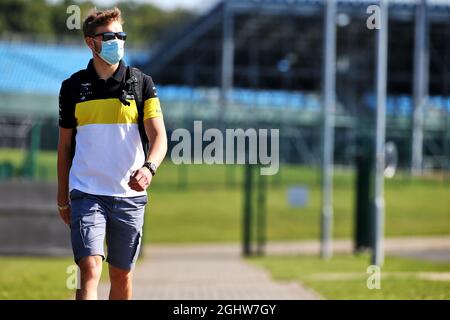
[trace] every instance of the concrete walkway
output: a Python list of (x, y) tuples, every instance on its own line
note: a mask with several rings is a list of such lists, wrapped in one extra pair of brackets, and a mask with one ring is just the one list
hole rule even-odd
[[(385, 254), (390, 255), (401, 256), (424, 260), (435, 261), (450, 262), (450, 236), (434, 236), (432, 237), (400, 237), (388, 238), (384, 240)], [(296, 241), (292, 242), (272, 242), (267, 245), (267, 255), (290, 255), (294, 254), (311, 255), (317, 255), (320, 249), (320, 245), (318, 241)], [(350, 240), (333, 240), (333, 253), (353, 253), (353, 242)]]
[[(188, 299), (199, 300), (303, 300), (320, 299), (317, 294), (303, 287), (297, 282), (276, 282), (272, 280), (267, 272), (244, 261), (240, 255), (239, 246), (221, 245), (181, 246), (161, 246), (147, 246), (145, 254), (145, 258), (140, 260), (136, 268), (134, 278), (134, 299), (157, 300), (163, 299), (172, 300), (184, 300)], [(106, 299), (108, 295), (109, 283), (102, 283), (99, 289), (99, 299)]]
[[(239, 244), (206, 244), (204, 245), (149, 245), (145, 247), (145, 257), (141, 259), (135, 271), (134, 284), (134, 298), (155, 300), (164, 299), (192, 299), (197, 300), (210, 299), (251, 300), (280, 299), (284, 300), (295, 299), (320, 299), (319, 295), (295, 282), (275, 282), (267, 272), (242, 259)], [(450, 262), (450, 236), (439, 237), (407, 238), (390, 238), (385, 240), (385, 254), (405, 256), (421, 259)], [(298, 241), (294, 242), (272, 242), (267, 245), (267, 255), (317, 255), (320, 247), (318, 241)], [(335, 253), (350, 253), (353, 249), (351, 240), (335, 240), (333, 247)], [(109, 283), (101, 283), (99, 290), (99, 299), (106, 299), (108, 295)]]

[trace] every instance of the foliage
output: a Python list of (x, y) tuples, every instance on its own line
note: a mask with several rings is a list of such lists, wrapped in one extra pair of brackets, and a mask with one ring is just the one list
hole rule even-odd
[[(66, 26), (66, 22), (69, 16), (67, 12), (68, 6), (73, 5), (74, 1), (66, 0), (55, 2), (48, 2), (44, 0), (0, 0), (0, 35), (7, 36), (10, 34), (19, 34), (31, 37), (37, 35), (53, 39), (67, 38), (75, 40), (80, 40), (82, 35), (81, 30), (69, 30)], [(129, 35), (129, 41), (134, 45), (142, 45), (157, 39), (162, 32), (166, 32), (182, 26), (195, 16), (189, 11), (178, 9), (171, 11), (165, 11), (154, 5), (146, 3), (131, 1), (121, 1), (117, 5), (122, 11), (125, 22), (124, 28)], [(81, 8), (82, 20), (95, 5), (92, 1), (85, 1), (81, 2), (74, 2)], [(107, 9), (102, 7), (98, 7), (98, 9)]]

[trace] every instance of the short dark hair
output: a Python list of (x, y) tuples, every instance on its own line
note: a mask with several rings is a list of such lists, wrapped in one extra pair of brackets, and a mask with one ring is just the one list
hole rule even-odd
[(96, 8), (92, 9), (84, 21), (83, 26), (83, 33), (85, 37), (94, 36), (96, 32), (97, 27), (107, 25), (113, 21), (117, 21), (123, 25), (123, 22), (120, 9), (116, 7), (112, 9), (101, 11), (97, 10)]

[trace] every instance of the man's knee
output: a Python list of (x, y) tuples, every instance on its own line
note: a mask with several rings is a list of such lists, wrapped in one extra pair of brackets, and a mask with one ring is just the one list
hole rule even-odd
[(132, 271), (130, 270), (126, 270), (114, 267), (110, 265), (109, 268), (110, 280), (113, 282), (126, 282), (131, 281), (132, 277)]
[(86, 278), (89, 279), (99, 279), (101, 274), (102, 266), (102, 258), (98, 256), (87, 256), (89, 257), (82, 258), (78, 263), (81, 272), (81, 276)]

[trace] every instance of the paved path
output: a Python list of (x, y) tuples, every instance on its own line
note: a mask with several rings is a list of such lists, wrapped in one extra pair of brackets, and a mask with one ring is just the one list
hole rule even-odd
[[(433, 237), (398, 237), (385, 239), (385, 254), (402, 256), (425, 260), (450, 262), (450, 236), (435, 236)], [(319, 254), (320, 246), (319, 242), (315, 241), (296, 241), (292, 242), (273, 242), (268, 244), (266, 252), (270, 255), (288, 255), (292, 254), (313, 255)], [(349, 253), (353, 252), (353, 242), (349, 240), (333, 240), (333, 253)]]
[[(145, 256), (136, 267), (134, 279), (134, 299), (147, 299), (154, 300), (165, 299), (170, 300), (174, 299), (181, 300), (189, 299), (200, 300), (208, 299), (213, 300), (293, 300), (320, 299), (318, 295), (311, 291), (302, 287), (298, 282), (276, 282), (271, 279), (269, 274), (261, 269), (246, 262), (240, 256), (239, 246), (221, 245), (203, 245), (201, 246), (150, 246), (146, 248)], [(99, 299), (105, 299), (108, 295), (108, 283), (102, 283), (99, 289)]]
[[(134, 299), (164, 299), (193, 299), (197, 300), (210, 299), (237, 299), (241, 300), (268, 299), (320, 299), (319, 295), (310, 290), (303, 287), (297, 282), (274, 282), (268, 273), (241, 258), (239, 244), (208, 244), (204, 245), (154, 245), (146, 246), (145, 258), (141, 259), (135, 271), (134, 288)], [(446, 261), (450, 262), (450, 236), (441, 237), (407, 238), (390, 238), (385, 241), (386, 254), (407, 256), (423, 259)], [(300, 241), (295, 242), (277, 242), (269, 243), (267, 247), (267, 255), (312, 254), (317, 255), (319, 251), (319, 243), (315, 241)], [(348, 240), (334, 240), (334, 253), (352, 253), (352, 242)], [(108, 296), (108, 283), (102, 283), (99, 292), (99, 298), (104, 299)]]

